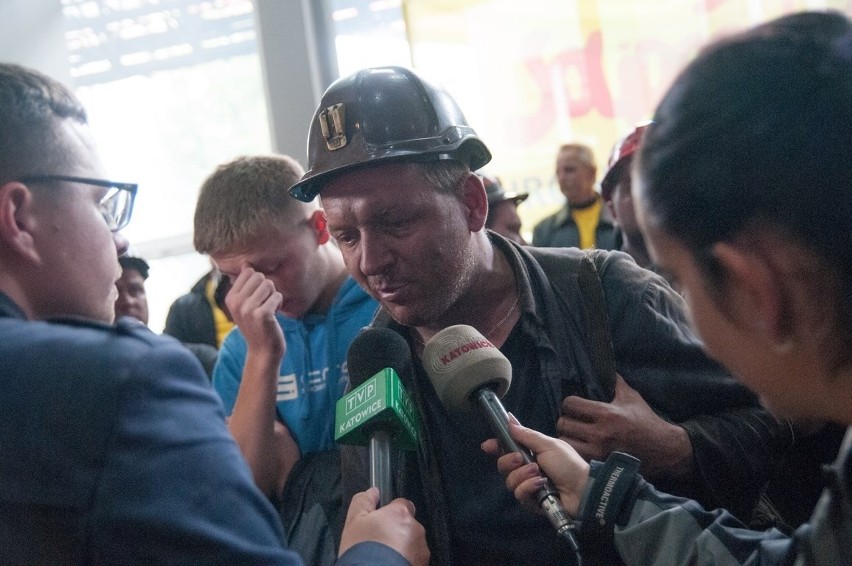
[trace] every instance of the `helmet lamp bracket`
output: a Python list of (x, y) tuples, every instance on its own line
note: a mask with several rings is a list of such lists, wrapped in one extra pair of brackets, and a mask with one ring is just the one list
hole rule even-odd
[(321, 111), (317, 118), (324, 138), (329, 151), (334, 151), (343, 148), (347, 143), (347, 139), (345, 129), (345, 107), (343, 103), (339, 103), (328, 107)]

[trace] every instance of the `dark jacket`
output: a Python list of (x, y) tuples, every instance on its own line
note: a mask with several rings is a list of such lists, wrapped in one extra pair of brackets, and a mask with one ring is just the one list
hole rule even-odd
[(176, 299), (170, 307), (165, 324), (164, 333), (177, 338), (180, 342), (191, 343), (208, 344), (218, 349), (217, 336), (212, 308), (206, 296), (206, 286), (211, 274), (207, 273), (193, 285), (189, 293), (183, 295)]
[[(543, 219), (534, 227), (532, 245), (539, 247), (578, 247), (580, 239), (578, 228), (571, 215), (569, 207), (567, 203), (557, 212)], [(618, 228), (605, 203), (601, 202), (600, 216), (595, 234), (595, 248), (607, 250), (618, 250), (621, 246), (621, 239)]]
[[(0, 563), (40, 563), (199, 562), (285, 561), (276, 511), (253, 484), (252, 476), (224, 424), (224, 412), (197, 360), (175, 340), (158, 336), (136, 320), (125, 317), (114, 327), (76, 319), (51, 322), (27, 321), (8, 298), (0, 294), (0, 381), (4, 390), (0, 440)], [(241, 521), (232, 521), (236, 511)]]
[[(659, 492), (635, 473), (617, 465), (618, 456), (610, 457), (606, 463), (593, 463), (582, 506), (579, 510), (581, 545), (588, 539), (610, 539), (625, 563), (640, 566), (674, 566), (690, 564), (760, 565), (805, 564), (828, 566), (852, 564), (852, 428), (849, 428), (835, 463), (826, 469), (827, 485), (809, 523), (800, 527), (789, 537), (774, 529), (761, 532), (748, 530), (746, 526), (725, 510), (706, 511), (694, 502)], [(601, 487), (609, 485), (604, 502)]]
[[(177, 340), (156, 335), (136, 320), (124, 317), (114, 327), (83, 320), (29, 321), (11, 300), (0, 292), (0, 386), (3, 390), (0, 428), (0, 564), (303, 564), (298, 555), (284, 549), (278, 513), (255, 485), (250, 471), (225, 425), (223, 408), (198, 362)], [(400, 555), (383, 545), (368, 543), (352, 547), (349, 563), (406, 563)]]
[[(700, 344), (688, 328), (682, 300), (659, 276), (638, 267), (628, 255), (618, 252), (599, 252), (605, 256), (600, 271), (610, 322), (618, 372), (661, 416), (686, 428), (694, 450), (694, 475), (685, 482), (671, 482), (666, 486), (674, 492), (698, 498), (712, 506), (733, 506), (747, 517), (770, 471), (790, 441), (787, 430), (758, 405), (757, 398), (704, 354)], [(410, 497), (416, 504), (419, 518), (426, 526), (436, 564), (564, 564), (569, 550), (543, 517), (524, 511), (506, 488), (493, 460), (479, 449), (479, 442), (492, 435), (483, 424), (448, 413), (440, 402), (419, 360), (415, 360), (415, 374), (408, 388), (420, 412), (422, 424), (417, 458), (401, 454), (398, 482), (399, 495)], [(562, 399), (568, 394), (601, 400), (585, 343), (584, 302), (576, 284), (565, 313), (540, 266), (526, 249), (493, 235), (494, 245), (504, 251), (514, 269), (521, 297), (522, 317), (501, 349), (512, 364), (512, 384), (502, 402), (524, 424), (553, 437)], [(344, 491), (349, 494), (364, 485), (367, 470), (363, 454), (346, 447), (344, 458)], [(541, 249), (575, 262), (584, 254), (578, 249)], [(390, 326), (408, 338), (408, 333), (381, 310), (374, 324)], [(585, 563), (599, 563), (607, 558), (590, 554)]]

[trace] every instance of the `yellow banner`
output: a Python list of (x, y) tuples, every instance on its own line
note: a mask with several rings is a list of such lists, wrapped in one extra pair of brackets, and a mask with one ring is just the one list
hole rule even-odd
[(519, 209), (526, 229), (565, 203), (554, 178), (555, 153), (561, 143), (580, 141), (595, 149), (599, 180), (603, 176), (612, 145), (638, 123), (649, 119), (663, 92), (686, 62), (708, 41), (793, 11), (830, 8), (852, 12), (852, 1), (762, 0), (409, 0), (404, 2), (413, 65), (425, 75), (446, 87), (458, 100), (468, 120), (492, 151), (494, 159), (484, 170), (501, 178), (507, 190), (529, 191), (531, 196)]

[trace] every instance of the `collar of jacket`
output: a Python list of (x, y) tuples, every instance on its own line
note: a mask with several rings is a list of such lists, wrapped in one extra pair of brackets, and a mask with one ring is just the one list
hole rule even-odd
[[(574, 223), (573, 219), (571, 216), (571, 208), (567, 203), (555, 214), (554, 221), (554, 226), (561, 226), (568, 223)], [(598, 226), (605, 225), (611, 227), (615, 227), (615, 220), (611, 215), (605, 202), (601, 202), (599, 222)]]

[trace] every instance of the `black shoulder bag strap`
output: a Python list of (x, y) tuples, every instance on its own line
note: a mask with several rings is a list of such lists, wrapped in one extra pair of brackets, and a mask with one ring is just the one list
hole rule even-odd
[[(571, 293), (569, 286), (572, 280), (571, 274), (576, 273), (578, 285), (585, 307), (584, 325), (586, 330), (584, 341), (599, 385), (604, 394), (604, 401), (609, 402), (614, 398), (616, 369), (609, 321), (602, 283), (595, 260), (603, 257), (598, 253), (587, 251), (579, 261), (552, 253), (537, 253), (530, 248), (531, 252), (547, 276), (555, 293), (564, 309), (570, 309), (570, 299)], [(567, 343), (564, 326), (550, 322), (550, 333), (558, 343)], [(566, 349), (556, 347), (561, 357)]]

